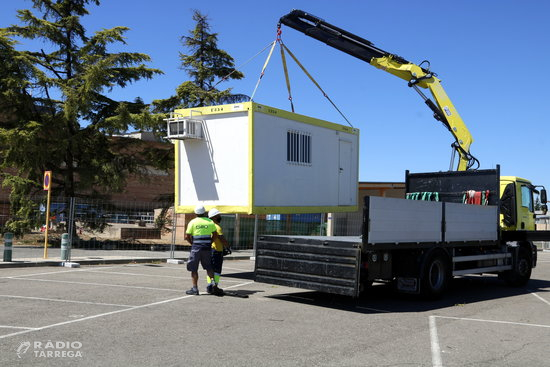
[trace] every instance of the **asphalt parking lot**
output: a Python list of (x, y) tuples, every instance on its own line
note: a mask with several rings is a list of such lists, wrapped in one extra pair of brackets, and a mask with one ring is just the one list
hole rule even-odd
[(385, 285), (375, 285), (370, 294), (359, 300), (253, 282), (253, 260), (225, 261), (222, 287), (247, 297), (186, 296), (184, 291), (189, 288), (190, 280), (184, 265), (174, 265), (166, 263), (86, 266), (77, 269), (54, 267), (0, 268), (0, 366), (22, 365), (59, 366), (67, 365), (104, 366), (344, 366), (549, 366), (550, 357), (550, 252), (539, 252), (539, 263), (527, 288), (509, 288), (492, 276), (455, 279), (447, 295), (439, 301), (426, 301), (410, 296), (396, 294)]

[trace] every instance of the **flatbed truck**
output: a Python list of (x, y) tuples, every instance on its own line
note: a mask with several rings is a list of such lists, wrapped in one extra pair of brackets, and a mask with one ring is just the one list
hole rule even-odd
[[(534, 216), (534, 194), (539, 193), (541, 202), (546, 204), (546, 189), (538, 191), (529, 181), (516, 177), (500, 177), (500, 166), (495, 169), (425, 173), (406, 173), (406, 192), (412, 194), (410, 198), (424, 198), (432, 201), (377, 197), (365, 197), (362, 225), (362, 236), (352, 237), (305, 236), (260, 236), (256, 247), (255, 281), (355, 297), (359, 297), (375, 281), (395, 283), (399, 292), (420, 293), (429, 297), (438, 297), (445, 291), (453, 277), (471, 274), (496, 274), (511, 286), (522, 286), (527, 283), (537, 262), (537, 249), (533, 241), (550, 240), (550, 231), (535, 231), (529, 223)], [(464, 205), (464, 199), (470, 192), (484, 196), (485, 202)]]

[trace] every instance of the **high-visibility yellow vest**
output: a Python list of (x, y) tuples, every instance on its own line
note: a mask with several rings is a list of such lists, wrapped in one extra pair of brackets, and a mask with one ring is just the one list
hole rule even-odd
[(193, 239), (193, 245), (204, 246), (210, 247), (212, 243), (212, 233), (216, 231), (216, 227), (214, 223), (211, 219), (204, 217), (197, 217), (190, 221), (187, 228), (186, 233), (191, 235)]

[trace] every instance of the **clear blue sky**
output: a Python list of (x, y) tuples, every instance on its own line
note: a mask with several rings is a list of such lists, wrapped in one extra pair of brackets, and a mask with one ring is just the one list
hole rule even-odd
[[(516, 175), (550, 187), (549, 154), (547, 143), (550, 132), (548, 113), (550, 102), (550, 20), (550, 1), (488, 0), (367, 1), (288, 0), (270, 1), (204, 1), (160, 0), (155, 1), (103, 0), (101, 6), (89, 6), (90, 14), (83, 19), (88, 32), (116, 26), (131, 27), (124, 50), (147, 53), (152, 57), (151, 67), (162, 69), (165, 74), (149, 81), (142, 81), (127, 88), (112, 90), (112, 98), (131, 100), (139, 95), (147, 102), (172, 95), (177, 85), (186, 80), (186, 74), (179, 68), (178, 52), (184, 51), (178, 38), (193, 28), (192, 9), (197, 9), (209, 16), (211, 29), (219, 34), (219, 46), (233, 56), (239, 66), (275, 39), (277, 19), (294, 8), (302, 9), (373, 42), (377, 46), (417, 63), (427, 58), (475, 139), (470, 151), (481, 161), (481, 168), (493, 168), (499, 163), (503, 175)], [(289, 28), (283, 28), (283, 40), (316, 79), (355, 126), (361, 130), (360, 151), (360, 181), (403, 181), (405, 169), (417, 172), (448, 170), (453, 138), (449, 132), (435, 120), (418, 95), (401, 80)], [(346, 122), (292, 63), (290, 69), (296, 112), (338, 123)], [(272, 59), (255, 99), (259, 103), (290, 110), (278, 50)], [(224, 84), (239, 93), (251, 95), (267, 53), (263, 53), (242, 69), (246, 76), (244, 80)], [(15, 10), (30, 7), (32, 2), (23, 0), (3, 0), (0, 4), (0, 27), (16, 23)]]

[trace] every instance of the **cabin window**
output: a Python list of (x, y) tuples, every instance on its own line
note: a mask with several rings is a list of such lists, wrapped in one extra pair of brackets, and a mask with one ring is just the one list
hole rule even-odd
[(522, 206), (528, 208), (529, 211), (532, 212), (534, 211), (531, 189), (527, 186), (523, 185), (521, 186)]
[(309, 133), (293, 130), (287, 130), (287, 162), (307, 165), (311, 165), (311, 136)]

